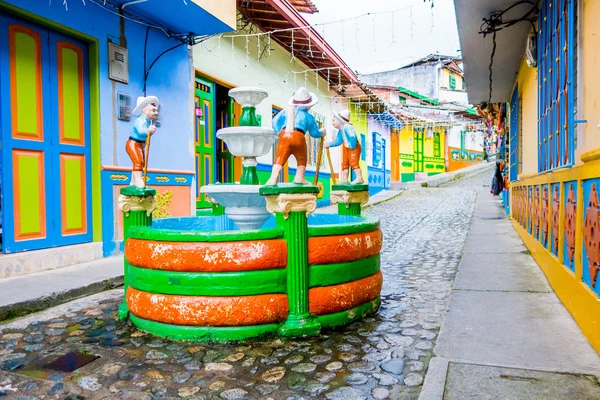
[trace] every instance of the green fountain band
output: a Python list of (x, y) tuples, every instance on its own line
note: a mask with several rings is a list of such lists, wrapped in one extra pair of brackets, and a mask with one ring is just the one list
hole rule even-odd
[[(140, 268), (130, 265), (128, 269), (128, 285), (138, 290), (156, 294), (199, 296), (241, 296), (283, 293), (287, 293), (287, 269), (276, 269), (257, 271), (229, 272), (178, 272)], [(309, 267), (308, 288), (337, 285), (354, 281), (374, 275), (380, 270), (380, 255), (350, 262), (321, 265), (316, 265)]]
[[(124, 243), (129, 237), (129, 230), (133, 227), (149, 227), (152, 223), (152, 213), (156, 207), (156, 190), (149, 188), (138, 188), (134, 186), (129, 186), (121, 189), (118, 201), (119, 208), (123, 213)], [(125, 257), (124, 262), (124, 298), (118, 309), (119, 319), (124, 320), (129, 315), (129, 311), (125, 297), (129, 284), (129, 271), (130, 265)]]
[[(161, 337), (169, 338), (173, 340), (190, 341), (209, 341), (220, 342), (241, 341), (252, 338), (273, 334), (280, 330), (280, 324), (268, 324), (251, 326), (229, 327), (205, 327), (187, 326), (166, 324), (139, 318), (132, 314), (129, 318), (139, 329)], [(370, 314), (374, 313), (379, 309), (381, 302), (380, 297), (352, 309), (336, 313), (323, 315), (314, 317), (314, 323), (325, 328), (332, 328), (345, 325), (357, 320), (361, 319)]]

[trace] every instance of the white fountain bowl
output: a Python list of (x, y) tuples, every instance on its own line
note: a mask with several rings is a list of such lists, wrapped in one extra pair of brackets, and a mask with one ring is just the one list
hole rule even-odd
[(255, 87), (240, 87), (231, 89), (228, 93), (235, 101), (245, 107), (247, 106), (254, 107), (268, 97), (268, 92), (263, 89)]
[(259, 229), (271, 215), (266, 209), (266, 202), (265, 197), (259, 194), (260, 185), (217, 184), (200, 187), (201, 193), (207, 194), (218, 203), (225, 208), (225, 215), (234, 222), (240, 231), (255, 230)]
[(231, 154), (235, 156), (248, 157), (257, 157), (265, 155), (270, 151), (277, 136), (272, 128), (268, 128), (245, 126), (239, 126), (220, 129), (217, 133), (217, 137), (225, 142)]

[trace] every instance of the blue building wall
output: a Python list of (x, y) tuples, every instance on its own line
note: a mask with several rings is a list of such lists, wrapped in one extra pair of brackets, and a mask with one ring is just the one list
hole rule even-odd
[(368, 175), (369, 193), (371, 196), (376, 194), (384, 190), (389, 189), (391, 182), (391, 170), (387, 169), (384, 172), (383, 168), (379, 167), (368, 166)]
[[(90, 65), (90, 73), (96, 68), (99, 76), (100, 162), (102, 167), (130, 169), (131, 162), (125, 151), (125, 145), (135, 120), (123, 121), (118, 119), (118, 93), (130, 94), (134, 108), (138, 96), (143, 95), (144, 59), (144, 45), (147, 26), (123, 19), (123, 37), (121, 36), (121, 17), (91, 3), (78, 0), (70, 0), (66, 9), (62, 1), (18, 0), (9, 0), (4, 3), (21, 9), (25, 13), (16, 16), (53, 29), (68, 29), (98, 40), (98, 65)], [(149, 165), (150, 169), (160, 170), (195, 171), (193, 148), (194, 135), (192, 111), (193, 107), (193, 63), (187, 45), (182, 45), (165, 54), (154, 64), (147, 81), (147, 94), (158, 96), (161, 107), (160, 111), (161, 123), (152, 139)], [(115, 254), (115, 226), (107, 226), (106, 221), (114, 221), (117, 192), (112, 185), (124, 183), (107, 181), (108, 173), (101, 175), (101, 191), (96, 198), (101, 197), (102, 215), (102, 237), (105, 255)], [(109, 79), (108, 42), (126, 47), (128, 51), (129, 69), (129, 84), (123, 84)], [(151, 64), (160, 53), (182, 42), (167, 37), (164, 33), (156, 29), (149, 29), (146, 53), (147, 67)], [(196, 185), (191, 176), (185, 183), (191, 190)], [(9, 10), (0, 12), (13, 13)]]
[[(99, 43), (100, 101), (101, 135), (101, 165), (131, 167), (131, 162), (125, 152), (125, 144), (134, 121), (121, 121), (117, 119), (113, 107), (118, 91), (131, 95), (135, 106), (136, 98), (143, 94), (144, 45), (146, 26), (128, 20), (124, 21), (124, 32), (128, 50), (129, 62), (129, 84), (123, 84), (108, 79), (108, 42), (110, 40), (119, 46), (120, 30), (120, 17), (105, 10), (89, 2), (69, 1), (67, 11), (61, 1), (19, 0), (8, 0), (7, 3), (66, 27), (97, 39)], [(165, 169), (194, 170), (194, 159), (190, 150), (190, 142), (193, 136), (191, 102), (192, 65), (187, 46), (184, 45), (164, 55), (153, 67), (147, 80), (147, 93), (158, 97), (162, 106), (162, 123), (152, 141), (153, 150), (149, 165), (152, 169)], [(169, 39), (163, 32), (150, 28), (147, 50), (148, 65), (163, 51), (179, 43), (173, 39)]]

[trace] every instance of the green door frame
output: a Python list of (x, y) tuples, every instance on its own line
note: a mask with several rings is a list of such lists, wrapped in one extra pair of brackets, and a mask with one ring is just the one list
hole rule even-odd
[(207, 208), (211, 207), (211, 203), (207, 200), (205, 194), (200, 193), (200, 187), (206, 185), (214, 183), (215, 177), (216, 156), (215, 141), (215, 125), (216, 123), (214, 101), (215, 103), (215, 86), (214, 82), (195, 76), (194, 100), (196, 112), (195, 130), (196, 132), (195, 139), (195, 151), (196, 167), (197, 187), (196, 208)]
[(421, 127), (414, 130), (414, 172), (424, 172), (424, 131)]

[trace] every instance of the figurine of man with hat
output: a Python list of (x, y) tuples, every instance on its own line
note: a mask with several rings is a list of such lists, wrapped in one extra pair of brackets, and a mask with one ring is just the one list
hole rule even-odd
[(340, 180), (341, 184), (349, 181), (349, 167), (355, 171), (356, 179), (351, 183), (355, 184), (364, 182), (361, 170), (359, 163), (362, 149), (358, 142), (356, 133), (350, 122), (350, 110), (344, 110), (334, 114), (333, 123), (333, 127), (338, 130), (336, 135), (333, 141), (324, 144), (324, 148), (337, 147), (343, 143), (342, 158), (342, 168)]
[(274, 118), (272, 122), (272, 126), (275, 132), (279, 132), (279, 140), (278, 147), (270, 179), (266, 183), (266, 185), (276, 185), (283, 166), (292, 154), (297, 162), (296, 174), (294, 179), (294, 183), (305, 184), (310, 184), (305, 178), (305, 173), (307, 161), (307, 148), (305, 134), (308, 133), (314, 138), (320, 138), (325, 135), (325, 131), (321, 129), (320, 130), (315, 118), (307, 111), (318, 102), (315, 94), (311, 93), (305, 88), (301, 87), (296, 92), (288, 104), (288, 109), (280, 111)]
[(130, 185), (140, 188), (145, 188), (143, 173), (147, 161), (145, 149), (146, 142), (150, 136), (156, 132), (156, 128), (154, 121), (158, 115), (158, 109), (159, 101), (157, 97), (153, 96), (146, 97), (138, 97), (137, 104), (131, 115), (137, 116), (135, 123), (128, 140), (126, 144), (126, 151), (133, 163), (132, 178)]

